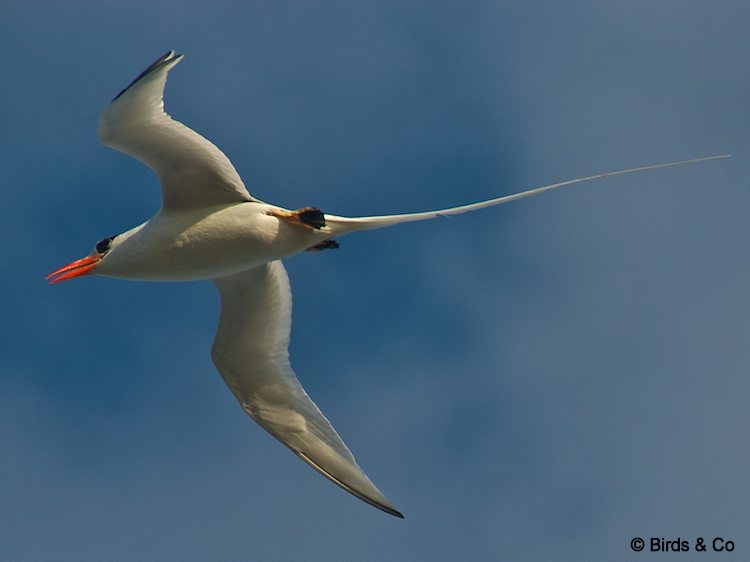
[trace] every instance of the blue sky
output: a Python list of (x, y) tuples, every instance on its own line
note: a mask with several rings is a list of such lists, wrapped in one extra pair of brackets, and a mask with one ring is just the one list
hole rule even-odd
[[(4, 268), (0, 306), (5, 325), (0, 389), (0, 558), (16, 560), (396, 559), (627, 560), (657, 555), (629, 552), (631, 537), (734, 538), (739, 553), (750, 548), (748, 499), (750, 395), (748, 181), (749, 7), (746, 2), (633, 2), (292, 2), (176, 3), (5, 2), (0, 7), (0, 64), (3, 70), (0, 154), (5, 213), (0, 229)], [(245, 417), (208, 358), (219, 304), (211, 283), (155, 284), (93, 278), (47, 287), (44, 274), (88, 252), (98, 239), (144, 221), (159, 207), (158, 184), (147, 168), (98, 144), (95, 129), (100, 109), (153, 59), (170, 48), (187, 56), (169, 77), (168, 112), (214, 141), (231, 158), (253, 195), (289, 207), (313, 205), (333, 213), (355, 215), (424, 210), (465, 203), (599, 171), (728, 152), (733, 159), (609, 179), (470, 215), (346, 237), (339, 250), (288, 259), (295, 300), (291, 358), (301, 381), (350, 446), (362, 467), (407, 517), (398, 521), (358, 501), (321, 478)], [(679, 560), (705, 559), (692, 551)]]

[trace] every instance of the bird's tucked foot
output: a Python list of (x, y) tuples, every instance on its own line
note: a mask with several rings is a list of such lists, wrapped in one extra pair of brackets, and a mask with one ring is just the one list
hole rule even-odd
[(268, 211), (269, 214), (283, 220), (315, 229), (320, 229), (326, 226), (325, 215), (320, 209), (312, 207), (306, 207), (292, 211), (288, 211), (276, 210)]
[(306, 251), (311, 252), (315, 252), (330, 249), (335, 249), (339, 248), (339, 244), (334, 240), (328, 239), (306, 249)]

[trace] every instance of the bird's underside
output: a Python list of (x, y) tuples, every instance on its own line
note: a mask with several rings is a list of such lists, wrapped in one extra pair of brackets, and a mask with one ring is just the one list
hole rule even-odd
[(212, 350), (213, 363), (241, 405), (255, 421), (321, 474), (357, 497), (390, 514), (403, 517), (360, 468), (342, 439), (303, 389), (291, 367), (288, 354), (292, 304), (290, 286), (281, 259), (299, 252), (338, 248), (335, 238), (353, 232), (465, 213), (528, 197), (559, 187), (610, 176), (723, 157), (719, 156), (629, 169), (583, 177), (473, 204), (428, 212), (352, 218), (326, 214), (311, 206), (292, 211), (264, 203), (250, 194), (229, 159), (207, 139), (164, 113), (163, 93), (168, 73), (183, 57), (170, 51), (155, 61), (113, 100), (100, 117), (99, 136), (103, 144), (140, 160), (158, 174), (162, 191), (162, 208), (152, 219), (126, 232), (100, 240), (93, 253), (48, 275), (52, 283), (91, 273), (132, 279), (186, 280), (211, 278), (221, 297), (221, 317)]

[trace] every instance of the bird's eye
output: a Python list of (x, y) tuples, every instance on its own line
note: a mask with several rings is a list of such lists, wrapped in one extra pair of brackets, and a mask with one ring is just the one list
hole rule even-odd
[(103, 254), (107, 252), (109, 248), (111, 242), (116, 236), (110, 236), (101, 240), (96, 244), (95, 249), (99, 254)]

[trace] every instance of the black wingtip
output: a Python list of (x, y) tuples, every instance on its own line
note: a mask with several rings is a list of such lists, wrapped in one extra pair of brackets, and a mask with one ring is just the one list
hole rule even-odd
[(182, 57), (182, 54), (177, 54), (174, 50), (170, 50), (156, 60), (142, 72), (111, 100), (114, 102), (135, 84), (147, 75), (158, 68), (159, 68), (166, 63)]
[(402, 513), (395, 509), (387, 505), (377, 502), (350, 488), (335, 480), (334, 482), (360, 499), (374, 507), (388, 514), (401, 519), (405, 519), (405, 517)]
[(380, 502), (366, 495), (355, 489), (316, 463), (304, 453), (293, 448), (287, 443), (281, 439), (276, 434), (270, 433), (294, 452), (297, 456), (303, 460), (314, 469), (332, 482), (361, 500), (382, 511), (398, 518), (405, 519), (403, 514), (391, 506)]

